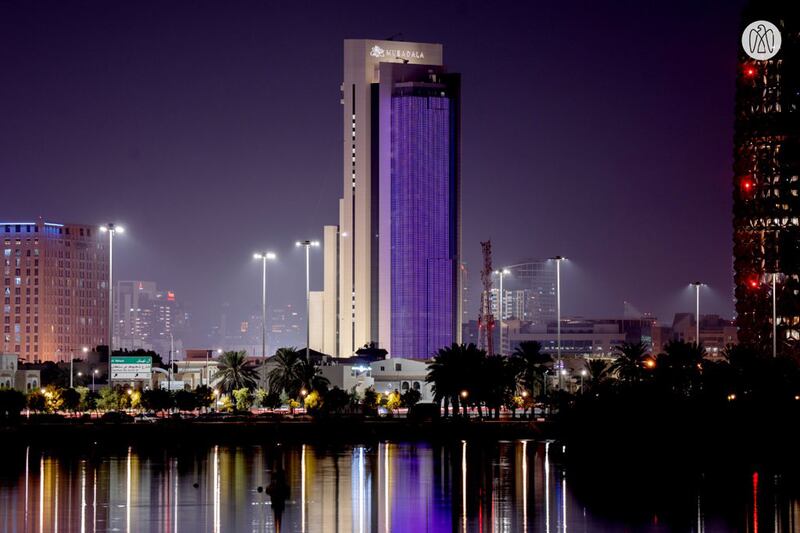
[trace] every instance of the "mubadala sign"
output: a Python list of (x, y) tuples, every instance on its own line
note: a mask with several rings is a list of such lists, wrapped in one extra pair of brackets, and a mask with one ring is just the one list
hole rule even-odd
[(111, 380), (120, 380), (124, 381), (135, 380), (144, 380), (150, 378), (152, 366), (152, 358), (149, 356), (135, 357), (137, 356), (115, 356), (111, 358)]
[(780, 31), (773, 23), (765, 20), (760, 20), (750, 23), (745, 29), (741, 38), (742, 46), (747, 55), (753, 59), (758, 60), (768, 60), (775, 56), (780, 49), (782, 42)]
[(378, 45), (374, 45), (370, 51), (370, 56), (377, 58), (402, 59), (424, 59), (425, 57), (423, 52), (415, 50), (391, 49), (385, 49)]

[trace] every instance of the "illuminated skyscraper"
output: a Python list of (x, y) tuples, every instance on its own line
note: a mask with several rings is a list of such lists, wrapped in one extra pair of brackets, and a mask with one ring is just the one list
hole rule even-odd
[(92, 348), (108, 343), (108, 240), (93, 226), (49, 223), (40, 219), (34, 222), (0, 222), (3, 256), (3, 275), (1, 287), (3, 292), (3, 335), (0, 350), (15, 353), (27, 361), (69, 361), (70, 357), (83, 358), (82, 347)]
[(742, 23), (742, 44), (739, 51), (736, 103), (734, 169), (734, 258), (736, 307), (740, 341), (762, 345), (772, 345), (773, 285), (774, 278), (778, 351), (800, 340), (800, 26), (796, 10), (789, 10), (791, 2), (767, 1), (752, 1), (744, 11)]
[(346, 40), (344, 44), (344, 81), (342, 85), (344, 178), (338, 229), (326, 227), (324, 307), (323, 314), (326, 352), (335, 338), (336, 355), (347, 356), (368, 343), (374, 343), (396, 357), (427, 358), (440, 347), (459, 340), (461, 307), (460, 260), (460, 75), (448, 73), (442, 65), (442, 45), (390, 41)]

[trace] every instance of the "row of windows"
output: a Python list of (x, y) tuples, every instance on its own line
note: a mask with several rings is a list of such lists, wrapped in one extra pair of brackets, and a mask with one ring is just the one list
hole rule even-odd
[[(39, 233), (39, 226), (34, 224), (7, 224), (3, 226), (6, 233)], [(45, 233), (56, 235), (71, 235), (70, 227), (54, 226), (47, 225), (49, 226), (45, 226)], [(78, 228), (78, 235), (90, 237), (92, 236), (91, 228)]]

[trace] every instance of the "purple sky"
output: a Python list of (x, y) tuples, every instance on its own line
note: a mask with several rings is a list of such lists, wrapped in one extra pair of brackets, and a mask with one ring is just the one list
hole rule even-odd
[[(0, 7), (0, 169), (2, 220), (43, 216), (49, 220), (94, 223), (117, 220), (130, 230), (115, 246), (118, 278), (153, 280), (176, 291), (194, 313), (196, 343), (218, 317), (224, 300), (243, 314), (258, 308), (260, 271), (250, 258), (256, 248), (270, 247), (280, 255), (270, 272), (269, 297), (273, 305), (303, 302), (302, 253), (292, 246), (297, 238), (321, 238), (323, 224), (335, 223), (342, 180), (339, 90), (343, 38), (384, 38), (402, 31), (404, 40), (444, 43), (447, 67), (463, 74), (463, 251), (477, 288), (481, 240), (492, 238), (497, 266), (524, 258), (564, 255), (572, 260), (564, 267), (563, 308), (568, 315), (621, 316), (623, 299), (670, 322), (672, 313), (694, 307), (687, 284), (697, 278), (709, 283), (701, 311), (731, 315), (731, 178), (733, 106), (741, 1), (599, 2), (287, 2), (257, 1), (3, 2)], [(320, 253), (313, 263), (312, 289), (321, 287)]]

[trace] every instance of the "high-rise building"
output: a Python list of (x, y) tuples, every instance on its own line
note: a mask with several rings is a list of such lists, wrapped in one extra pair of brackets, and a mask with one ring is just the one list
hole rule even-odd
[(182, 337), (186, 332), (188, 319), (174, 292), (170, 290), (158, 290), (156, 283), (151, 281), (118, 281), (115, 288), (114, 311), (114, 346), (123, 349), (148, 349), (166, 355), (173, 345), (177, 351), (182, 347)]
[(344, 170), (343, 197), (340, 201), (339, 225), (325, 227), (325, 283), (322, 300), (323, 346), (335, 348), (335, 356), (350, 356), (360, 347), (373, 343), (395, 357), (428, 358), (439, 348), (460, 339), (461, 306), (460, 253), (460, 75), (447, 72), (442, 63), (442, 45), (365, 39), (344, 41), (344, 80), (342, 85)]
[(517, 319), (537, 325), (545, 324), (556, 319), (556, 269), (554, 261), (527, 259), (516, 264), (502, 267), (509, 272), (504, 276), (503, 305), (502, 315), (498, 309), (499, 301), (499, 288), (495, 287), (492, 291), (489, 298), (492, 313), (498, 320)]
[(31, 362), (44, 361), (67, 361), (72, 357), (82, 357), (82, 349), (106, 344), (108, 337), (108, 240), (93, 226), (51, 223), (40, 220), (33, 222), (0, 222), (0, 236), (3, 246), (3, 277), (2, 281), (3, 301), (2, 317), (3, 323), (2, 351), (19, 354), (20, 358)]
[(751, 1), (743, 13), (736, 93), (734, 172), (733, 241), (735, 296), (740, 341), (767, 346), (772, 345), (773, 301), (775, 297), (778, 352), (788, 345), (796, 345), (800, 339), (800, 18), (796, 9), (790, 9), (791, 2), (768, 0)]

